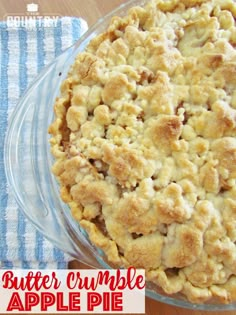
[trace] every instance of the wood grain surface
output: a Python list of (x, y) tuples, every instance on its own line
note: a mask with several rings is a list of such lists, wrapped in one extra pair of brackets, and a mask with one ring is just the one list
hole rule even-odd
[[(120, 4), (127, 1), (123, 0), (27, 0), (0, 0), (0, 18), (3, 19), (8, 15), (22, 15), (26, 14), (26, 5), (33, 2), (39, 4), (39, 13), (42, 15), (50, 15), (73, 16), (81, 17), (85, 19), (90, 27), (100, 18)], [(219, 311), (212, 312), (194, 311), (171, 306), (146, 298), (146, 315), (201, 315), (205, 314), (214, 315), (223, 315), (223, 313), (229, 315), (236, 315), (236, 311), (221, 312)], [(83, 268), (85, 267), (78, 262), (72, 261), (69, 266), (71, 268)]]

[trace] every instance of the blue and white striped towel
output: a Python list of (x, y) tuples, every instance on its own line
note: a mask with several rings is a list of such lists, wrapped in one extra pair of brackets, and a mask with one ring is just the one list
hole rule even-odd
[(40, 23), (33, 28), (29, 28), (22, 26), (17, 28), (13, 28), (4, 22), (0, 22), (0, 132), (0, 268), (66, 268), (68, 257), (56, 248), (38, 232), (24, 216), (18, 207), (10, 191), (7, 186), (3, 160), (3, 149), (5, 136), (9, 118), (21, 95), (41, 69), (51, 61), (65, 49), (73, 44), (87, 29), (87, 24), (83, 19), (70, 17), (62, 17), (57, 22), (57, 24), (51, 27), (43, 27)]

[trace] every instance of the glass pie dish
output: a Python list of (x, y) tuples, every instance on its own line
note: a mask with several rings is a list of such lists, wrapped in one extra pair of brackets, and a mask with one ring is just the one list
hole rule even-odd
[[(125, 14), (128, 9), (136, 5), (141, 5), (147, 1), (131, 0), (121, 6), (97, 22), (78, 42), (63, 53), (44, 69), (21, 99), (13, 113), (6, 137), (4, 154), (6, 173), (9, 184), (12, 188), (16, 199), (23, 212), (42, 234), (56, 246), (76, 259), (95, 268), (110, 268), (102, 251), (91, 244), (86, 233), (72, 217), (69, 207), (61, 201), (59, 185), (51, 171), (53, 160), (50, 150), (48, 127), (54, 119), (53, 104), (60, 91), (60, 85), (67, 75), (69, 69), (78, 53), (83, 51), (91, 39), (105, 30), (111, 18), (115, 15), (121, 16)], [(147, 282), (146, 292), (147, 296), (167, 304), (193, 309), (206, 310), (236, 310), (236, 304), (194, 304), (189, 302), (181, 295), (168, 296), (159, 287)]]

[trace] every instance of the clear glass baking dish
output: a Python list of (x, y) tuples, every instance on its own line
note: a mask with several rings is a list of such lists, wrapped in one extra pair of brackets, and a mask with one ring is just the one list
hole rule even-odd
[[(19, 205), (24, 213), (40, 232), (56, 246), (76, 259), (95, 268), (109, 268), (103, 253), (89, 242), (86, 234), (76, 221), (72, 218), (69, 207), (61, 201), (58, 184), (51, 172), (53, 161), (50, 151), (48, 127), (53, 120), (53, 106), (55, 98), (59, 95), (60, 86), (77, 54), (82, 52), (92, 38), (105, 30), (112, 16), (116, 15), (123, 16), (131, 6), (141, 5), (148, 0), (131, 0), (117, 8), (105, 17), (99, 20), (78, 42), (63, 53), (41, 72), (18, 103), (11, 118), (5, 141), (4, 158), (7, 180)], [(147, 283), (146, 295), (156, 300), (172, 305), (198, 310), (236, 310), (236, 303), (227, 305), (215, 304), (193, 304), (187, 301), (180, 295), (168, 296), (155, 286)]]

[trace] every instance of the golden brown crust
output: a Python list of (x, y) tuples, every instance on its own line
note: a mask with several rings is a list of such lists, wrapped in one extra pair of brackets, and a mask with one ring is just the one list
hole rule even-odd
[(145, 268), (147, 279), (157, 284), (168, 294), (182, 292), (191, 302), (198, 303), (208, 301), (212, 298), (224, 303), (236, 301), (236, 148), (236, 50), (236, 5), (234, 1), (208, 0), (152, 0), (142, 7), (133, 7), (125, 17), (114, 17), (106, 32), (92, 39), (86, 50), (78, 56), (61, 88), (61, 95), (55, 102), (55, 120), (50, 127), (52, 152), (55, 157), (53, 171), (60, 183), (62, 200), (70, 205), (73, 215), (87, 232), (92, 243), (103, 250), (111, 264), (126, 267), (133, 265), (138, 268)]

